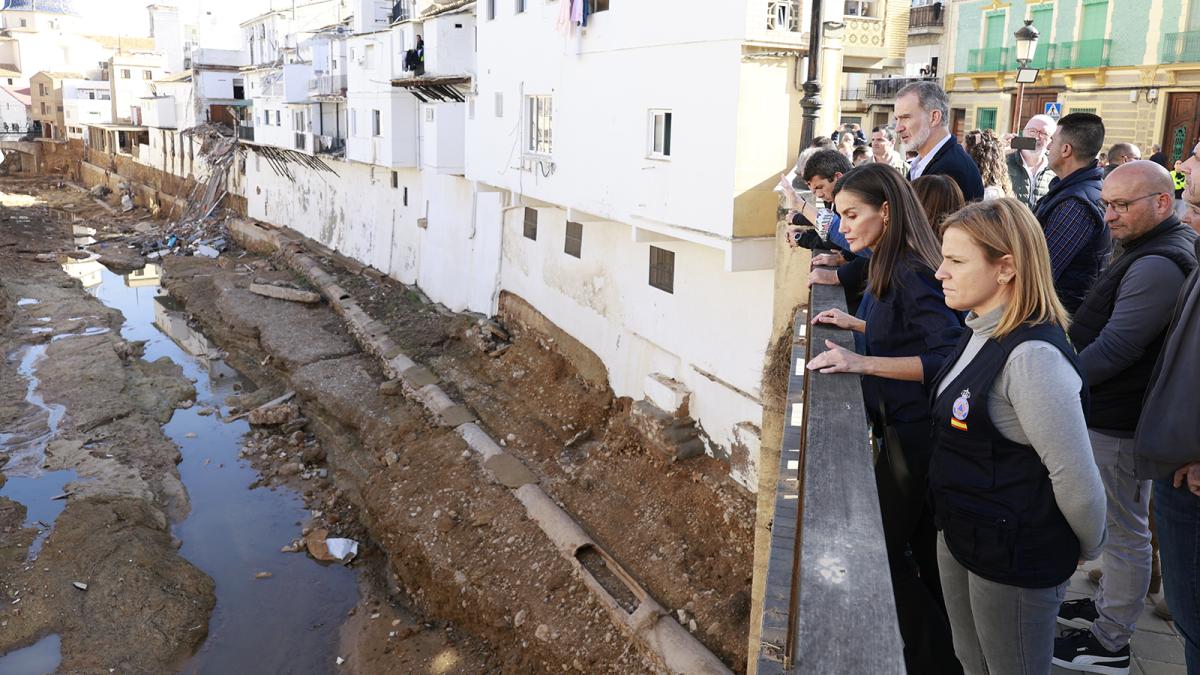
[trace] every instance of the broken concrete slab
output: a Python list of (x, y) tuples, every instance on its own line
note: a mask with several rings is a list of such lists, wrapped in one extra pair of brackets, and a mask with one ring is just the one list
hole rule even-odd
[(390, 380), (379, 384), (379, 394), (386, 396), (396, 396), (402, 393), (403, 387), (403, 382), (400, 380)]
[(307, 304), (315, 304), (321, 302), (321, 296), (314, 292), (298, 290), (289, 288), (266, 284), (252, 283), (249, 288), (249, 291), (261, 296), (282, 300)]
[(456, 405), (448, 408), (439, 413), (439, 417), (445, 426), (455, 427), (477, 420), (476, 416), (465, 405)]
[(414, 389), (420, 389), (428, 385), (438, 382), (437, 376), (423, 366), (415, 365), (400, 373), (400, 378), (407, 384)]
[(482, 466), (492, 477), (497, 482), (511, 489), (516, 489), (529, 484), (538, 482), (536, 477), (521, 462), (511, 455), (502, 452), (485, 459)]
[(251, 252), (266, 255), (274, 254), (279, 249), (279, 240), (275, 233), (252, 221), (241, 219), (235, 219), (228, 222), (229, 231), (234, 240), (243, 248)]
[(464, 440), (471, 449), (478, 453), (485, 459), (504, 453), (500, 446), (474, 422), (458, 426), (455, 430)]

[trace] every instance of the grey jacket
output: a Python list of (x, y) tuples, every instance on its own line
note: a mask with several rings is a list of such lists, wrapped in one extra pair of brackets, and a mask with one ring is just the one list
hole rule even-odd
[(1007, 158), (1007, 167), (1015, 198), (1030, 206), (1031, 210), (1035, 210), (1037, 204), (1049, 190), (1050, 183), (1055, 177), (1054, 172), (1050, 170), (1048, 166), (1038, 173), (1031, 189), (1029, 177), (1024, 165), (1020, 151), (1016, 151), (1009, 154)]
[[(1144, 403), (1136, 434), (1135, 448), (1137, 477), (1145, 479), (1169, 479), (1177, 469), (1194, 462), (1200, 462), (1200, 415), (1194, 414), (1200, 377), (1200, 268), (1189, 276), (1180, 294), (1167, 338), (1157, 363)], [(1200, 258), (1200, 238), (1196, 243), (1196, 255)]]

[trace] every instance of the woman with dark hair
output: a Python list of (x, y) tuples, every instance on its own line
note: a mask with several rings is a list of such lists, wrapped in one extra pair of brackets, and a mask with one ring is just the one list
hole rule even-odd
[(977, 141), (967, 146), (968, 153), (979, 168), (984, 186), (984, 201), (1014, 196), (1008, 171), (1007, 156), (1004, 143), (991, 129), (971, 133), (979, 135)]
[(856, 317), (834, 308), (820, 312), (813, 321), (855, 331), (856, 351), (849, 351), (827, 341), (828, 350), (812, 358), (807, 368), (824, 373), (861, 373), (863, 393), (874, 436), (881, 449), (875, 470), (883, 524), (908, 673), (961, 673), (951, 647), (949, 627), (938, 578), (935, 527), (927, 496), (927, 472), (933, 445), (928, 386), (952, 351), (962, 329), (960, 316), (948, 308), (934, 274), (941, 261), (939, 243), (911, 186), (890, 165), (868, 164), (851, 170), (835, 185), (834, 198), (850, 251), (873, 250), (866, 291)]
[[(932, 411), (936, 443), (929, 478), (939, 531), (939, 568), (953, 630), (954, 647), (966, 674), (1013, 673), (1049, 675), (1055, 646), (1056, 618), (1070, 578), (1080, 560), (1097, 558), (1105, 539), (1106, 498), (1092, 452), (1084, 412), (1088, 392), (1075, 351), (1065, 334), (1069, 318), (1056, 293), (1045, 235), (1026, 205), (1012, 198), (966, 206), (945, 221), (942, 250), (945, 258), (938, 271), (948, 306), (968, 313), (968, 331), (933, 382)], [(1091, 661), (1085, 670), (1116, 673), (1129, 670), (1128, 652), (1123, 660)]]
[(957, 211), (966, 205), (963, 194), (956, 181), (947, 175), (924, 175), (912, 182), (912, 186), (925, 212), (930, 225), (935, 233), (940, 233), (941, 224), (949, 215)]

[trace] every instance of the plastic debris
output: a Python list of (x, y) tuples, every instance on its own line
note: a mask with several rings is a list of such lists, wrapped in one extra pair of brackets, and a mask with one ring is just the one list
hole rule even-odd
[(88, 590), (88, 586), (85, 582), (73, 581), (73, 586), (78, 589), (85, 592)]

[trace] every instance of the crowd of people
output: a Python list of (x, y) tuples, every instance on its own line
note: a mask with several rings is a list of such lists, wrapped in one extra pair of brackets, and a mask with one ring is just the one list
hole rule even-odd
[[(1104, 153), (1105, 125), (1094, 113), (1033, 117), (1023, 126), (1021, 141), (986, 130), (967, 133), (963, 144), (950, 132), (947, 94), (933, 82), (916, 82), (898, 92), (894, 127), (875, 127), (869, 139), (853, 124), (801, 151), (794, 176), (781, 180), (788, 221), (787, 243), (814, 250), (809, 283), (842, 286), (849, 311), (814, 307), (814, 322), (854, 332), (854, 351), (827, 342), (806, 367), (818, 374), (858, 373), (878, 455), (875, 477), (906, 664), (910, 673), (1050, 673), (1052, 664), (1076, 671), (1121, 675), (1130, 671), (1129, 643), (1161, 565), (1162, 612), (1173, 619), (1183, 640), (1189, 675), (1200, 675), (1200, 417), (1173, 411), (1194, 398), (1200, 378), (1200, 143), (1170, 172), (1159, 147), (1148, 161), (1133, 144), (1117, 143)], [(1083, 562), (1099, 559), (1094, 597), (1065, 602), (1068, 581)]]

